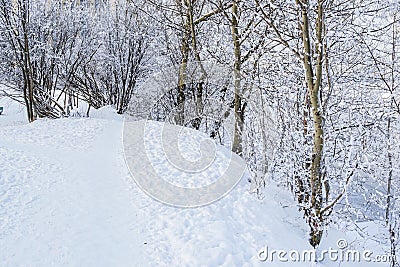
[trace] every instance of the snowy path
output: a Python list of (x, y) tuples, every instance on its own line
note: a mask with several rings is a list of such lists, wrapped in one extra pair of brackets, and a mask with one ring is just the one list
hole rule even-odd
[[(124, 170), (123, 161), (115, 155), (121, 154), (121, 148), (106, 140), (119, 140), (121, 132), (115, 130), (121, 123), (113, 121), (99, 121), (94, 125), (89, 121), (82, 120), (74, 122), (84, 129), (88, 127), (97, 129), (95, 134), (92, 130), (93, 144), (76, 149), (72, 140), (65, 140), (64, 131), (73, 130), (65, 128), (52, 133), (52, 122), (44, 122), (48, 126), (49, 142), (42, 143), (32, 135), (30, 141), (26, 142), (15, 136), (23, 135), (25, 129), (19, 129), (13, 134), (6, 128), (1, 133), (0, 158), (1, 174), (2, 191), (0, 200), (2, 215), (0, 221), (0, 242), (2, 250), (0, 261), (7, 266), (27, 266), (70, 265), (94, 266), (100, 263), (104, 266), (122, 266), (128, 262), (136, 266), (143, 261), (144, 251), (143, 237), (144, 217), (141, 213), (142, 208), (131, 199), (140, 191), (133, 192), (127, 188), (126, 176), (121, 175), (121, 170)], [(63, 145), (67, 147), (63, 150), (57, 150), (45, 143)], [(23, 126), (29, 130), (31, 126)], [(18, 138), (22, 142), (14, 142)], [(101, 128), (107, 123), (108, 127)]]
[[(310, 249), (306, 239), (307, 229), (293, 204), (290, 194), (270, 185), (264, 201), (258, 201), (254, 195), (250, 194), (246, 177), (240, 183), (228, 196), (219, 201), (200, 208), (188, 209), (171, 207), (155, 201), (140, 190), (130, 175), (124, 160), (122, 142), (122, 118), (106, 109), (100, 116), (89, 119), (40, 120), (30, 124), (13, 124), (6, 120), (4, 125), (0, 116), (0, 266), (195, 266), (267, 266), (272, 262), (259, 262), (257, 252), (267, 244), (271, 249)], [(296, 263), (291, 262), (289, 266), (310, 266), (310, 263)], [(274, 261), (273, 266), (288, 266), (285, 262)], [(167, 179), (180, 181), (175, 174), (171, 173)], [(152, 151), (156, 159), (158, 154)]]

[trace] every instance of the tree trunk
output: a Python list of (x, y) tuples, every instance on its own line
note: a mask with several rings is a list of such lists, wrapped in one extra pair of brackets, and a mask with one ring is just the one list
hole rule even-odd
[[(185, 23), (182, 35), (181, 42), (181, 56), (182, 56), (180, 65), (179, 69), (178, 84), (177, 107), (175, 118), (175, 123), (179, 125), (184, 125), (185, 120), (184, 116), (185, 108), (185, 97), (187, 73), (187, 67), (189, 56), (189, 48), (190, 32), (190, 28), (189, 9), (183, 14)], [(183, 7), (180, 5), (180, 7), (183, 12)]]
[(313, 135), (313, 147), (311, 159), (310, 179), (311, 193), (310, 214), (309, 223), (311, 228), (310, 237), (310, 244), (314, 247), (318, 246), (321, 240), (323, 229), (323, 225), (324, 221), (321, 213), (322, 207), (322, 187), (323, 189), (321, 166), (323, 155), (323, 142), (324, 144), (323, 134), (321, 108), (319, 96), (322, 78), (322, 74), (323, 46), (322, 42), (323, 18), (323, 0), (318, 0), (318, 12), (316, 26), (316, 48), (315, 52), (317, 59), (314, 73), (312, 62), (312, 58), (313, 52), (311, 48), (311, 38), (309, 28), (309, 18), (308, 11), (309, 5), (308, 0), (302, 0), (298, 1), (301, 11), (302, 37), (304, 49), (303, 63), (305, 70), (305, 77), (311, 104), (314, 130)]
[(200, 68), (201, 75), (196, 87), (192, 89), (197, 91), (194, 93), (195, 99), (195, 108), (196, 116), (192, 121), (192, 125), (195, 129), (199, 130), (202, 121), (203, 105), (203, 88), (204, 82), (207, 76), (207, 73), (204, 67), (198, 50), (197, 43), (197, 39), (196, 35), (194, 18), (193, 13), (193, 4), (191, 0), (188, 0), (188, 17), (190, 26), (191, 38), (192, 45), (195, 58)]
[(34, 101), (34, 89), (33, 74), (31, 62), (30, 58), (29, 37), (28, 33), (29, 29), (28, 22), (29, 24), (29, 2), (22, 2), (20, 7), (22, 12), (21, 24), (23, 33), (23, 53), (22, 58), (24, 59), (23, 62), (24, 85), (24, 97), (26, 105), (28, 118), (28, 122), (33, 122), (36, 118), (35, 106)]
[(233, 40), (234, 50), (234, 56), (235, 60), (234, 65), (234, 94), (235, 92), (234, 101), (235, 121), (234, 132), (234, 136), (232, 150), (234, 152), (240, 156), (243, 156), (242, 137), (244, 125), (244, 117), (242, 103), (241, 77), (241, 48), (239, 36), (238, 11), (237, 0), (233, 0), (232, 7), (232, 25), (231, 27)]

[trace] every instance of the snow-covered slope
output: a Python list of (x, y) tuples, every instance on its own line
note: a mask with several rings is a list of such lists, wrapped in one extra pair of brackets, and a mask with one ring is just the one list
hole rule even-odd
[[(309, 262), (281, 262), (276, 259), (271, 263), (270, 259), (264, 262), (258, 259), (258, 252), (267, 245), (269, 249), (310, 250), (307, 240), (307, 228), (293, 204), (292, 197), (271, 183), (264, 199), (258, 200), (255, 195), (250, 193), (246, 173), (237, 186), (223, 199), (199, 208), (177, 208), (160, 203), (141, 191), (131, 176), (124, 159), (122, 136), (123, 119), (109, 107), (93, 112), (91, 118), (79, 119), (40, 120), (30, 124), (20, 124), (20, 118), (13, 122), (7, 110), (17, 112), (20, 107), (10, 105), (0, 117), (0, 266), (272, 266), (310, 266), (316, 264)], [(193, 185), (201, 185), (203, 181), (187, 181), (181, 177), (175, 180), (176, 173), (171, 173), (166, 180), (184, 182)], [(157, 161), (157, 142), (148, 142), (149, 155), (154, 155)], [(156, 138), (159, 124), (153, 122), (150, 137)], [(322, 266), (339, 266), (340, 262), (327, 261)], [(337, 240), (324, 238), (326, 247)], [(339, 232), (332, 236), (336, 238), (346, 238), (345, 234)], [(217, 146), (216, 150), (226, 155), (225, 148)], [(192, 131), (183, 146), (193, 138)], [(384, 266), (361, 263), (361, 266)], [(354, 262), (340, 266), (357, 266)], [(211, 181), (216, 177), (207, 177)]]

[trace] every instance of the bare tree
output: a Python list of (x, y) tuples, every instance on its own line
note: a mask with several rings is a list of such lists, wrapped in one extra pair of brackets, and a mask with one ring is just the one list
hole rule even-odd
[(9, 45), (13, 52), (13, 61), (21, 74), (22, 78), (23, 97), (27, 110), (28, 120), (31, 122), (35, 120), (37, 116), (34, 97), (35, 84), (34, 86), (33, 68), (31, 58), (31, 49), (32, 45), (29, 38), (31, 28), (30, 19), (30, 1), (10, 1), (2, 0), (1, 3), (0, 19), (2, 23), (6, 27), (6, 31), (5, 35), (9, 44)]

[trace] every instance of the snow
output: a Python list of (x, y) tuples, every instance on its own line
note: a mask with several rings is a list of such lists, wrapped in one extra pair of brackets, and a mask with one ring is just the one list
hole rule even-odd
[(0, 106), (4, 108), (2, 115), (0, 115), (0, 126), (2, 127), (12, 125), (17, 125), (24, 124), (27, 122), (25, 109), (24, 106), (14, 103), (16, 102), (7, 97), (2, 97), (0, 93)]
[[(258, 252), (267, 245), (269, 249), (302, 250), (311, 250), (306, 237), (308, 229), (295, 206), (291, 195), (271, 182), (267, 187), (265, 198), (261, 200), (250, 192), (246, 172), (236, 187), (227, 195), (218, 201), (196, 208), (181, 208), (161, 203), (141, 190), (133, 178), (124, 158), (123, 137), (124, 118), (108, 107), (91, 112), (91, 118), (74, 118), (54, 120), (39, 120), (27, 125), (22, 106), (3, 98), (0, 105), (5, 107), (4, 115), (0, 115), (0, 266), (270, 266), (271, 262), (258, 260)], [(171, 162), (160, 156), (162, 145), (160, 137), (162, 124), (149, 121), (145, 141), (148, 155), (156, 166), (156, 171), (164, 176), (166, 180), (177, 185), (195, 187), (207, 185), (217, 180), (221, 170), (226, 167), (229, 151), (215, 144), (215, 157), (210, 168), (196, 176), (179, 173), (171, 167)], [(194, 161), (201, 156), (199, 145), (206, 136), (184, 128), (179, 147), (186, 159)], [(352, 235), (338, 231), (330, 231), (328, 236), (324, 236), (322, 247), (334, 246), (337, 239), (344, 238), (350, 242)], [(317, 266), (315, 263), (289, 262), (290, 266)], [(325, 261), (318, 266), (339, 266), (340, 262)], [(340, 266), (386, 266), (375, 263), (369, 264), (363, 263)], [(288, 266), (286, 262), (273, 261), (273, 266)]]

